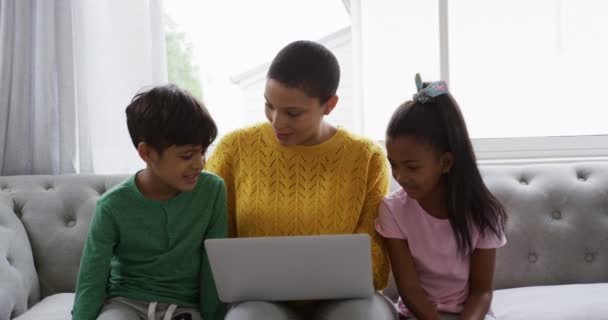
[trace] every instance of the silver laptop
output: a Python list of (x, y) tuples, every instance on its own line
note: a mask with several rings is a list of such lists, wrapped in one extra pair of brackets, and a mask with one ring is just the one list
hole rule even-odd
[(373, 287), (370, 240), (368, 234), (353, 234), (349, 235), (332, 235), (312, 236), (211, 239), (204, 241), (220, 299), (227, 303), (254, 300), (277, 301), (364, 298), (373, 295)]

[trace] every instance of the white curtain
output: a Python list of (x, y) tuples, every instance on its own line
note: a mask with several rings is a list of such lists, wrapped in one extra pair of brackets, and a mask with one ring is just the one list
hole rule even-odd
[(98, 1), (92, 0), (0, 0), (0, 175), (31, 174), (53, 174), (83, 172), (129, 172), (140, 165), (129, 139), (124, 116), (124, 109), (134, 94), (145, 87), (167, 82), (161, 0)]

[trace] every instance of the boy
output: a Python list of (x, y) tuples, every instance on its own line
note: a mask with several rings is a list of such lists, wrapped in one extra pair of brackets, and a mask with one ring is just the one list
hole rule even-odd
[(98, 201), (85, 245), (79, 273), (73, 315), (75, 320), (104, 319), (202, 319), (224, 319), (225, 307), (219, 300), (202, 241), (209, 238), (222, 238), (227, 236), (226, 195), (223, 179), (203, 171), (205, 152), (217, 135), (216, 125), (204, 106), (188, 93), (173, 85), (165, 85), (136, 95), (126, 110), (128, 129), (133, 143), (146, 167), (102, 196)]

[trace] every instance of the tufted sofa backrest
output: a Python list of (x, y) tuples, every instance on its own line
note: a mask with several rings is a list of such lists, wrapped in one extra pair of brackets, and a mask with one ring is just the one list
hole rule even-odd
[[(13, 314), (20, 314), (42, 297), (57, 293), (74, 291), (82, 250), (96, 201), (106, 190), (124, 180), (127, 176), (77, 175), (65, 175), (61, 176), (14, 176), (0, 177), (0, 284), (0, 303), (11, 303), (14, 307), (0, 310), (13, 310)], [(5, 301), (3, 295), (10, 296)]]
[(487, 186), (498, 198), (506, 208), (509, 218), (507, 226), (508, 245), (498, 251), (497, 256), (495, 279), (495, 288), (506, 288), (526, 286), (608, 282), (608, 162), (590, 162), (585, 163), (519, 165), (501, 166), (482, 166), (481, 171)]

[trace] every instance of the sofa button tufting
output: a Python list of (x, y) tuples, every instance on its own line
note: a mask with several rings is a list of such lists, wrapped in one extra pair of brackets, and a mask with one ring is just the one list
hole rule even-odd
[(554, 210), (552, 213), (552, 215), (553, 219), (558, 220), (560, 220), (562, 217), (562, 213), (558, 210)]
[(70, 228), (75, 226), (76, 222), (76, 220), (72, 217), (66, 217), (65, 220), (65, 225)]
[(522, 185), (528, 185), (528, 181), (521, 179), (523, 180), (521, 180), (518, 182)]
[(593, 253), (586, 253), (585, 256), (585, 261), (589, 263), (593, 261), (595, 257)]
[(528, 257), (528, 261), (531, 263), (533, 263), (537, 262), (538, 258), (538, 257), (536, 253), (529, 253)]

